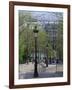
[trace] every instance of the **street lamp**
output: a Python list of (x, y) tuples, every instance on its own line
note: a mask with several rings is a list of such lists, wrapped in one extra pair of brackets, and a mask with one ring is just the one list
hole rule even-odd
[(46, 64), (46, 67), (48, 67), (48, 44), (46, 45), (46, 49), (47, 53), (46, 51), (47, 55)]
[(33, 32), (34, 32), (35, 42), (35, 58), (34, 71), (34, 77), (38, 77), (37, 64), (37, 39), (38, 33), (37, 26), (35, 26)]

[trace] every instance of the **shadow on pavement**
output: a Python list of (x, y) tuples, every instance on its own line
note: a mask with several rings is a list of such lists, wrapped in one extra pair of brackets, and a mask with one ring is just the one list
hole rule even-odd
[[(63, 77), (63, 72), (55, 72), (53, 73), (49, 72), (51, 73), (47, 72), (42, 72), (38, 73), (39, 75), (38, 79), (39, 78), (46, 78), (59, 77)], [(19, 74), (19, 79), (30, 79), (35, 78), (33, 76), (33, 72), (26, 72), (28, 73), (23, 73)]]

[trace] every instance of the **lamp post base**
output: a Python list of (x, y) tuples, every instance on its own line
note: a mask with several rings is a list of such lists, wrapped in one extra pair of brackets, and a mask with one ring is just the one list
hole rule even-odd
[(38, 72), (36, 72), (35, 74), (34, 72), (34, 77), (37, 78), (38, 76)]

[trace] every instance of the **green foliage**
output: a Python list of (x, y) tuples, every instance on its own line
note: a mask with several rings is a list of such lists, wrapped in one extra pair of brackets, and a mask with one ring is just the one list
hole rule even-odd
[(31, 23), (27, 23), (30, 21), (30, 22), (35, 20), (36, 19), (32, 18), (31, 13), (25, 12), (27, 13), (23, 13), (23, 11), (19, 11), (19, 63), (23, 63), (27, 61), (26, 60), (28, 56), (28, 51), (30, 50), (29, 54), (31, 52), (30, 48), (34, 47), (33, 46), (32, 42), (33, 44), (33, 35), (31, 34), (33, 34), (31, 29), (28, 27), (31, 26)]
[[(37, 44), (37, 48), (41, 51), (39, 52), (43, 52), (44, 51), (46, 55), (48, 54), (48, 57), (48, 58), (52, 57), (50, 58), (59, 57), (60, 56), (61, 58), (63, 53), (62, 49), (63, 50), (62, 46), (63, 44), (62, 40), (63, 38), (62, 34), (63, 36), (62, 32), (63, 34), (63, 25), (62, 24), (64, 23), (59, 23), (58, 26), (57, 40), (56, 43), (56, 50), (53, 50), (50, 40), (49, 35), (49, 33), (46, 33), (42, 25), (40, 25), (39, 21), (38, 23), (36, 19), (32, 17), (31, 13), (27, 12), (25, 13), (21, 12), (20, 14), (19, 12), (19, 63), (25, 63), (28, 58), (28, 56), (31, 56), (31, 54), (35, 49), (34, 50), (35, 46), (34, 37), (33, 29), (35, 28), (31, 28), (35, 26), (35, 24), (38, 28), (39, 31), (38, 34), (37, 42), (38, 40)], [(46, 46), (48, 43), (48, 48)], [(36, 21), (36, 23), (32, 22), (35, 21)], [(46, 51), (48, 50), (48, 53), (47, 52)]]
[(47, 41), (46, 43), (47, 39), (46, 36), (46, 32), (44, 31), (39, 31), (38, 36), (38, 41), (39, 45), (38, 43), (40, 49), (45, 48)]
[(21, 45), (21, 48), (19, 45), (19, 63), (24, 63), (26, 58), (26, 53), (24, 49), (25, 49), (24, 45)]
[(52, 44), (48, 44), (48, 58), (50, 58), (51, 56), (51, 58), (55, 57), (55, 49), (54, 51), (51, 45)]

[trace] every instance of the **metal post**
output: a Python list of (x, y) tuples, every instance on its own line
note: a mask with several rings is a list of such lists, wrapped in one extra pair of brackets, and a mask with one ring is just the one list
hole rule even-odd
[(37, 36), (38, 32), (37, 27), (36, 25), (33, 31), (35, 35), (35, 58), (34, 71), (34, 77), (38, 77), (37, 64)]
[(37, 65), (37, 37), (35, 37), (35, 62), (34, 73), (34, 77), (38, 77)]
[(46, 63), (46, 67), (48, 67), (48, 44), (47, 46), (47, 58)]

